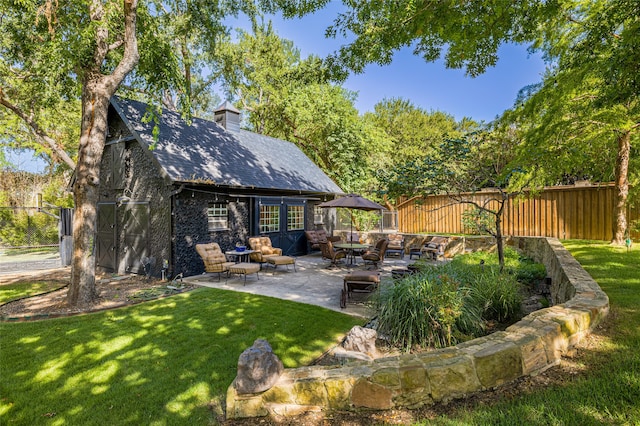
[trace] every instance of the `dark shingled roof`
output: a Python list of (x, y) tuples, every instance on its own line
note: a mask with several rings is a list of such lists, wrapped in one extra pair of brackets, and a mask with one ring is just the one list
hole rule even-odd
[[(194, 117), (190, 126), (176, 113), (164, 110), (159, 125), (159, 138), (154, 149), (150, 151), (168, 177), (172, 182), (211, 184), (224, 186), (284, 190), (323, 193), (343, 193), (341, 189), (293, 143), (243, 130), (236, 132), (229, 132), (214, 122)], [(153, 144), (153, 122), (147, 123), (142, 121), (148, 106), (140, 102), (114, 97), (111, 102), (114, 107), (138, 141), (146, 148)]]

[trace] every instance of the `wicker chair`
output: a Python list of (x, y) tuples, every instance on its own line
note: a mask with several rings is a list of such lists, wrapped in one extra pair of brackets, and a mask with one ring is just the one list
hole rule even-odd
[(200, 244), (196, 244), (196, 250), (203, 260), (206, 272), (211, 273), (218, 273), (218, 280), (220, 278), (221, 273), (226, 272), (236, 263), (232, 262), (228, 262), (218, 243), (212, 242), (213, 243)]

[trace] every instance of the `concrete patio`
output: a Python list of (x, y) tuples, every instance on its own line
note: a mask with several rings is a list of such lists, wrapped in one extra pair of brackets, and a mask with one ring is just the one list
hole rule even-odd
[[(344, 262), (335, 267), (329, 268), (329, 261), (321, 258), (321, 254), (318, 252), (296, 258), (296, 273), (292, 265), (274, 267), (264, 265), (259, 274), (259, 280), (255, 274), (246, 276), (246, 286), (242, 275), (232, 275), (227, 281), (224, 274), (218, 282), (218, 274), (204, 274), (186, 278), (184, 280), (197, 285), (214, 288), (237, 291), (266, 296), (315, 305), (347, 314), (367, 318), (371, 317), (371, 311), (364, 302), (363, 296), (358, 296), (357, 303), (348, 303), (345, 309), (340, 309), (340, 299), (344, 276), (351, 271), (365, 269), (362, 259), (357, 257), (357, 265), (351, 266)], [(404, 259), (400, 259), (396, 256), (386, 258), (380, 268), (382, 284), (391, 280), (391, 270), (405, 267), (417, 259), (409, 260), (409, 256), (405, 254)]]

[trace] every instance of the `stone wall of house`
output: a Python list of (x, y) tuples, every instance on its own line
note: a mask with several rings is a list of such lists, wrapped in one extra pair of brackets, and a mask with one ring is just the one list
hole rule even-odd
[[(183, 273), (185, 277), (204, 273), (204, 265), (200, 257), (195, 250), (195, 244), (214, 242), (218, 243), (223, 251), (233, 250), (238, 242), (247, 243), (249, 235), (249, 222), (250, 198), (229, 197), (223, 193), (217, 194), (210, 190), (196, 190), (186, 189), (175, 195), (173, 208), (174, 262), (175, 274)], [(217, 231), (208, 231), (207, 210), (210, 203), (227, 203), (229, 215), (228, 229)]]
[(287, 416), (315, 410), (389, 409), (397, 407), (413, 408), (462, 397), (474, 392), (492, 388), (526, 375), (536, 374), (558, 363), (562, 355), (605, 317), (609, 309), (608, 297), (556, 239), (519, 237), (511, 239), (511, 243), (521, 249), (529, 256), (544, 263), (553, 281), (553, 294), (557, 305), (534, 312), (505, 330), (448, 348), (421, 353), (378, 359), (371, 362), (354, 362), (344, 366), (320, 366), (286, 369), (272, 388), (258, 394), (238, 394), (233, 383), (228, 389), (226, 402), (228, 418), (258, 417), (270, 414)]

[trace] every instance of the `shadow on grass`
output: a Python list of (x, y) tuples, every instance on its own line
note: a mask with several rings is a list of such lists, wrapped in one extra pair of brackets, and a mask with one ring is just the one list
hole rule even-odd
[(61, 424), (210, 424), (220, 414), (226, 390), (235, 376), (238, 356), (259, 337), (268, 340), (287, 368), (310, 363), (358, 322), (354, 318), (321, 308), (241, 293), (211, 289), (199, 290), (128, 308), (62, 319), (24, 323), (0, 324), (2, 335), (1, 361), (2, 375), (0, 410), (1, 423), (30, 424), (54, 423)]

